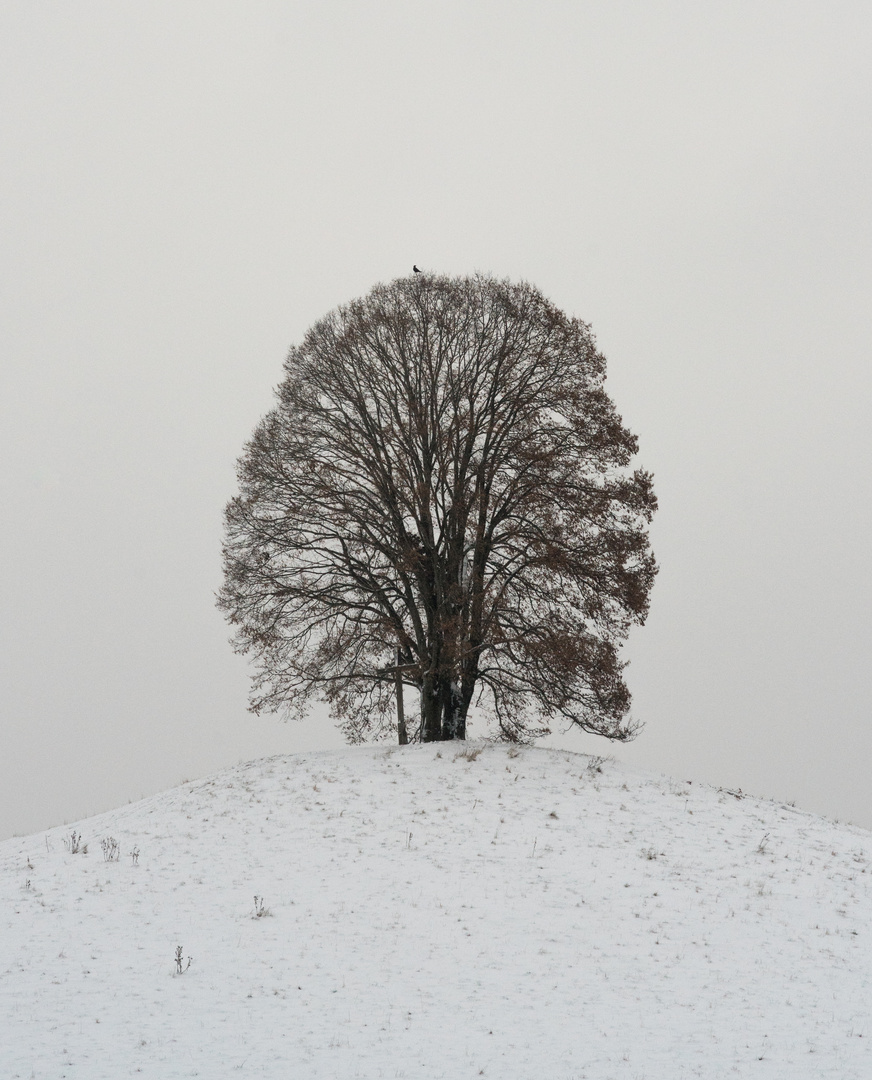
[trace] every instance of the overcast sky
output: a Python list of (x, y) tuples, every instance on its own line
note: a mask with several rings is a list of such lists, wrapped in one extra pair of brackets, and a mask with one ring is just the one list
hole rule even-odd
[[(741, 788), (872, 827), (872, 649), (870, 367), (872, 112), (872, 6), (863, 2), (393, 2), (50, 2), (0, 2), (0, 837), (77, 819), (246, 758), (342, 743), (325, 715), (300, 726), (247, 714), (247, 664), (232, 653), (213, 595), (220, 582), (221, 509), (234, 490), (234, 460), (271, 400), (288, 346), (329, 309), (418, 266), (446, 274), (485, 272), (532, 281), (563, 309), (590, 322), (609, 361), (608, 388), (641, 446), (638, 464), (653, 471), (661, 506), (652, 535), (661, 566), (648, 623), (627, 645), (635, 712), (647, 729), (616, 755), (657, 771)], [(590, 738), (566, 744), (608, 754), (612, 744)]]

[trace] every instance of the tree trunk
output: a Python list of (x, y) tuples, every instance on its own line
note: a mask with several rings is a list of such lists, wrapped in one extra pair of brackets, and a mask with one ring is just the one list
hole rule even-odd
[(464, 704), (460, 686), (456, 681), (443, 683), (443, 711), (442, 738), (447, 741), (466, 738), (466, 714), (467, 710)]
[(421, 742), (428, 742), (438, 741), (442, 739), (442, 713), (440, 696), (434, 682), (432, 675), (425, 674), (422, 681), (421, 692)]
[(396, 663), (397, 667), (395, 672), (396, 690), (397, 699), (396, 703), (397, 713), (397, 728), (399, 745), (408, 745), (408, 738), (404, 713), (403, 686), (402, 674), (400, 669), (402, 662), (402, 655), (399, 646), (396, 651)]

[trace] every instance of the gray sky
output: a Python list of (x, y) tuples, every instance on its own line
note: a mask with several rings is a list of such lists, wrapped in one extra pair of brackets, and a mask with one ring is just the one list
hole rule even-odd
[[(609, 391), (641, 443), (640, 464), (654, 471), (661, 507), (652, 534), (661, 567), (648, 624), (631, 638), (628, 679), (645, 732), (617, 755), (654, 770), (729, 785), (872, 826), (872, 662), (870, 359), (872, 112), (872, 9), (867, 2), (384, 2), (8, 2), (0, 5), (0, 838), (78, 818), (247, 757), (341, 743), (328, 719), (297, 726), (246, 714), (247, 673), (212, 602), (220, 577), (221, 509), (234, 490), (234, 459), (270, 401), (287, 347), (330, 308), (418, 265), (453, 275), (479, 270), (532, 281), (564, 309), (591, 322), (609, 362)], [(608, 754), (606, 741), (569, 739), (566, 744)]]

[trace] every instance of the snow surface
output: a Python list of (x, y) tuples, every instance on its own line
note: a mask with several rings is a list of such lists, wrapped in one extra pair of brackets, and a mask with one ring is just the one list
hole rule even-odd
[[(674, 780), (560, 751), (474, 746), (464, 758), (455, 744), (301, 754), (253, 762), (65, 828), (0, 843), (0, 1078), (246, 1077), (578, 1080), (616, 1078), (872, 1078), (870, 833), (783, 806), (688, 782)], [(120, 844), (120, 861), (104, 861), (101, 842), (113, 836)], [(89, 845), (87, 855), (66, 850), (73, 830)], [(179, 944), (191, 966), (179, 976), (173, 956)]]

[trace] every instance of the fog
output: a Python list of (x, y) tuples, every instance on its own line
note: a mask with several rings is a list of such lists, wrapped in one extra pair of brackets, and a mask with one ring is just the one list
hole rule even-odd
[(556, 733), (558, 744), (617, 756), (653, 770), (740, 788), (872, 827), (870, 760), (872, 448), (869, 429), (872, 256), (868, 186), (872, 168), (872, 10), (864, 3), (370, 3), (37, 4), (21, 0), (0, 8), (0, 837), (75, 819), (250, 757), (342, 743), (323, 710), (301, 725), (246, 713), (248, 673), (213, 602), (220, 580), (221, 509), (235, 490), (234, 461), (271, 400), (287, 348), (331, 308), (418, 266), (448, 275), (481, 271), (531, 281), (562, 308), (590, 323), (609, 362), (608, 389), (640, 443), (639, 464), (654, 472), (660, 507), (651, 535), (661, 568), (647, 625), (631, 635), (627, 677), (644, 731), (629, 747)]

